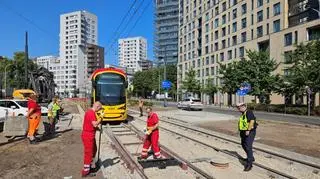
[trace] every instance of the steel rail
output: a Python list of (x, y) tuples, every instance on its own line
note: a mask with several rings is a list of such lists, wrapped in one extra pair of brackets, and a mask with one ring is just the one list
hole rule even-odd
[(145, 174), (143, 169), (141, 165), (138, 163), (136, 161), (131, 155), (131, 154), (124, 146), (120, 141), (114, 134), (112, 130), (108, 125), (106, 128), (106, 132), (115, 147), (116, 150), (122, 158), (127, 165), (131, 172), (135, 171), (140, 175), (142, 179), (148, 179), (148, 178)]
[[(318, 169), (320, 169), (320, 165), (319, 165), (305, 161), (300, 160), (293, 158), (277, 153), (267, 150), (258, 147), (254, 147), (253, 145), (253, 149), (269, 154), (285, 159), (291, 161), (305, 165), (311, 167)], [(189, 127), (185, 125), (180, 124), (165, 120), (162, 119), (160, 120), (170, 124), (185, 128), (185, 129), (192, 130), (196, 132), (197, 132), (217, 138), (230, 142), (241, 145), (241, 143), (237, 141), (220, 136), (210, 133), (197, 129), (193, 127)], [(181, 120), (180, 119), (172, 118), (174, 117), (160, 116), (166, 118), (175, 120), (181, 122)], [(137, 112), (133, 111), (131, 111), (135, 113)]]
[[(185, 164), (196, 172), (203, 176), (204, 177), (208, 179), (215, 179), (211, 175), (199, 168), (194, 165), (187, 160), (177, 154), (165, 146), (161, 144), (159, 144), (160, 147), (162, 152), (164, 152), (170, 156), (174, 158), (178, 161)], [(132, 124), (130, 123), (124, 126), (128, 127), (127, 128), (131, 129), (135, 132), (137, 133), (137, 134), (141, 139), (144, 138), (144, 134), (136, 127)]]
[[(230, 156), (234, 157), (238, 159), (242, 159), (237, 155), (229, 151), (218, 148), (208, 144), (204, 143), (200, 141), (187, 136), (176, 132), (165, 128), (160, 126), (158, 127), (161, 129), (167, 131), (179, 136), (183, 137), (187, 139), (198, 143), (207, 147), (211, 148), (215, 150), (226, 154)], [(276, 174), (282, 176), (286, 178), (293, 179), (297, 179), (296, 177), (292, 176), (289, 175), (277, 170), (275, 170), (261, 164), (254, 162), (253, 165), (254, 165), (261, 168)], [(142, 121), (144, 120), (138, 119)]]

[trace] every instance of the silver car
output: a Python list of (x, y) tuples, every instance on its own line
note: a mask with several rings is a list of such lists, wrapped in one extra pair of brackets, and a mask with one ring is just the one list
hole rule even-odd
[(177, 106), (179, 109), (194, 110), (200, 110), (200, 112), (203, 108), (203, 104), (202, 104), (200, 99), (194, 98), (186, 98), (185, 100), (178, 102)]

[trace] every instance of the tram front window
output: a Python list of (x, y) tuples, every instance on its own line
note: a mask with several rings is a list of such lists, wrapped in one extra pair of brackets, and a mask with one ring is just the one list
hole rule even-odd
[(125, 79), (121, 75), (115, 74), (100, 74), (96, 79), (96, 101), (100, 101), (103, 105), (117, 105), (122, 104), (126, 102), (125, 93)]

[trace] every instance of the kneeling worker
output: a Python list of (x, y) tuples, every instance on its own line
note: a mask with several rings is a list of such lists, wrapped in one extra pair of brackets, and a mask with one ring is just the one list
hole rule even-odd
[(238, 126), (240, 132), (241, 142), (242, 147), (246, 153), (247, 154), (246, 165), (244, 169), (244, 171), (250, 171), (252, 168), (252, 163), (253, 163), (255, 159), (254, 159), (252, 147), (253, 143), (256, 133), (256, 129), (258, 124), (256, 123), (256, 119), (252, 111), (251, 110), (247, 110), (247, 106), (243, 103), (239, 103), (238, 105), (237, 103), (237, 108), (242, 114), (240, 117), (239, 121)]
[(96, 112), (100, 110), (102, 108), (102, 104), (99, 102), (95, 102), (92, 107), (91, 109), (87, 110), (84, 117), (83, 126), (83, 130), (81, 136), (84, 148), (84, 167), (82, 170), (82, 177), (85, 177), (90, 176), (90, 171), (92, 161), (93, 163), (93, 158), (94, 158), (97, 151), (96, 141), (95, 138), (95, 134), (101, 121), (101, 119), (97, 120)]
[(147, 125), (145, 140), (142, 151), (141, 155), (141, 159), (146, 159), (148, 156), (148, 150), (151, 144), (152, 149), (154, 153), (155, 158), (159, 159), (160, 158), (161, 158), (160, 148), (158, 143), (159, 139), (159, 128), (158, 130), (159, 123), (159, 119), (157, 114), (153, 112), (151, 107), (147, 107), (146, 109), (148, 114)]

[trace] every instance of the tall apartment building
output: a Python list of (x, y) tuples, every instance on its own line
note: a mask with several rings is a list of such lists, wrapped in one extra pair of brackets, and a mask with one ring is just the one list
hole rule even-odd
[(90, 78), (93, 72), (98, 68), (104, 68), (104, 48), (96, 45), (91, 44), (87, 44), (86, 49), (87, 65), (87, 78)]
[(159, 65), (163, 65), (164, 61), (168, 64), (177, 64), (178, 58), (178, 42), (179, 20), (179, 0), (155, 0), (155, 36), (154, 47), (155, 45), (154, 51), (156, 59)]
[[(181, 15), (179, 31), (179, 44), (178, 81), (178, 88), (181, 88), (182, 81), (185, 77), (188, 70), (193, 69), (197, 72), (197, 78), (202, 84), (211, 83), (220, 87), (223, 82), (219, 77), (219, 66), (218, 62), (225, 64), (246, 57), (245, 49), (262, 50), (268, 50), (270, 54), (270, 58), (274, 58), (279, 62), (283, 62), (294, 49), (294, 44), (308, 41), (319, 37), (320, 29), (319, 4), (318, 0), (246, 0), (209, 0), (205, 1), (197, 0), (186, 0), (180, 2), (180, 11)], [(213, 103), (218, 104), (235, 104), (239, 98), (233, 94), (230, 95), (219, 93), (215, 95)], [(271, 96), (272, 103), (283, 103), (285, 98), (276, 94)], [(275, 72), (284, 75), (287, 73), (287, 66), (281, 64)], [(201, 97), (204, 102), (208, 102), (210, 97), (203, 95)], [(250, 97), (246, 97), (245, 101), (250, 103)], [(213, 79), (213, 81), (208, 81), (208, 79)]]
[(119, 66), (124, 67), (130, 68), (134, 70), (134, 72), (141, 71), (143, 70), (143, 64), (147, 59), (147, 42), (145, 38), (141, 37), (133, 37), (131, 38), (119, 39), (118, 42)]
[(58, 91), (61, 95), (67, 93), (73, 96), (73, 92), (77, 89), (82, 90), (85, 88), (85, 84), (88, 79), (87, 63), (86, 56), (86, 48), (88, 44), (97, 45), (98, 41), (98, 30), (97, 26), (98, 24), (96, 16), (86, 11), (78, 11), (74, 12), (68, 13), (60, 15), (60, 57), (61, 73), (57, 74), (57, 79), (56, 83), (58, 87)]
[(38, 57), (35, 59), (35, 63), (39, 66), (43, 67), (49, 70), (50, 70), (50, 67), (54, 66), (53, 64), (59, 63), (59, 60), (57, 56), (54, 56), (50, 55), (48, 56), (44, 56)]

